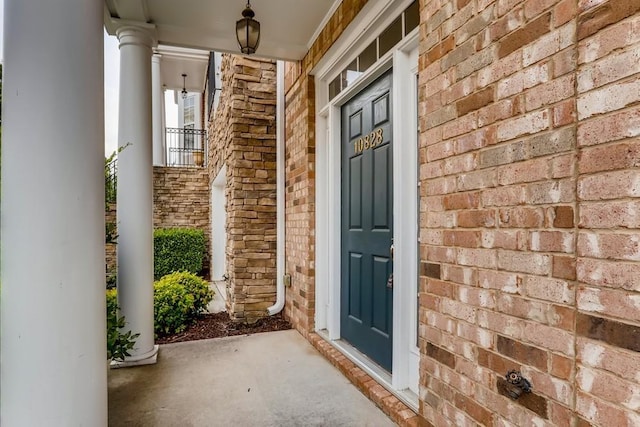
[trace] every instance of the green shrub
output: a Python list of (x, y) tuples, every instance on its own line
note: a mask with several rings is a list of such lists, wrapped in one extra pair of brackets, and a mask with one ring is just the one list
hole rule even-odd
[(114, 287), (114, 289), (108, 289), (106, 292), (106, 303), (107, 315), (117, 315), (117, 311), (118, 307), (117, 302), (117, 291)]
[(154, 276), (156, 280), (168, 274), (179, 271), (186, 271), (197, 274), (202, 270), (203, 261), (206, 249), (206, 242), (203, 230), (184, 228), (175, 228), (173, 229), (158, 229), (154, 231)]
[(123, 361), (125, 357), (130, 356), (130, 351), (134, 348), (136, 340), (139, 336), (139, 333), (133, 334), (130, 330), (123, 334), (121, 331), (126, 325), (125, 316), (118, 317), (117, 293), (115, 289), (109, 289), (106, 293), (106, 307), (107, 329), (107, 360), (116, 360)]
[(190, 318), (194, 318), (201, 313), (205, 312), (208, 304), (213, 299), (214, 293), (210, 288), (207, 282), (194, 274), (184, 271), (186, 272), (176, 272), (165, 276), (157, 283), (166, 282), (177, 283), (185, 288), (185, 289), (193, 298), (193, 306), (189, 316)]
[(194, 310), (194, 297), (188, 292), (186, 288), (179, 283), (169, 280), (161, 280), (154, 283), (154, 327), (155, 331), (159, 336), (182, 332), (186, 327)]

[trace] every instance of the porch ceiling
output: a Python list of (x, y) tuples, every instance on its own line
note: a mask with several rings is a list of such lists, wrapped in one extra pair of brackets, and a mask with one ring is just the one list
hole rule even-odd
[[(105, 0), (105, 27), (112, 36), (122, 21), (144, 22), (155, 25), (157, 42), (160, 44), (223, 52), (239, 53), (235, 33), (235, 22), (239, 19), (247, 0)], [(285, 60), (299, 60), (303, 58), (317, 34), (341, 0), (252, 0), (251, 5), (261, 26), (261, 40), (257, 56)]]
[(186, 74), (185, 83), (186, 90), (190, 92), (201, 92), (205, 86), (209, 55), (209, 51), (183, 48), (178, 48), (171, 46), (159, 45), (155, 51), (162, 56), (161, 60), (160, 75), (162, 87), (166, 89), (181, 90), (183, 86), (182, 73)]

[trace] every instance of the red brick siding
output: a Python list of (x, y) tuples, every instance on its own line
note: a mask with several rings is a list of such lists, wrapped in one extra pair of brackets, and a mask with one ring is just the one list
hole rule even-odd
[(579, 150), (577, 193), (579, 204), (576, 219), (578, 225), (576, 270), (578, 283), (576, 291), (577, 316), (576, 369), (576, 412), (584, 420), (595, 425), (640, 425), (640, 405), (637, 397), (640, 393), (640, 303), (640, 287), (638, 283), (640, 268), (640, 238), (637, 214), (640, 201), (639, 173), (640, 159), (640, 108), (640, 0), (611, 0), (602, 2), (579, 2), (577, 41), (577, 143)]
[(291, 287), (287, 289), (285, 314), (295, 328), (305, 335), (314, 329), (315, 297), (315, 105), (315, 94), (314, 79), (309, 73), (366, 3), (366, 0), (343, 0), (302, 61), (295, 63), (287, 63), (285, 69), (286, 115), (286, 174), (285, 178), (286, 250), (286, 272), (292, 276)]
[[(420, 293), (421, 380), (420, 406), (426, 425), (638, 425), (640, 350), (637, 343), (640, 329), (638, 244), (638, 182), (640, 111), (638, 107), (640, 2), (636, 0), (422, 0), (421, 9), (419, 74), (420, 178), (422, 182), (420, 229), (421, 280)], [(309, 72), (366, 2), (344, 1), (302, 62), (286, 65), (286, 160), (287, 270), (293, 277), (285, 312), (302, 333), (312, 330), (315, 299), (314, 266), (314, 88)], [(534, 392), (516, 401), (505, 397), (503, 376), (508, 369), (519, 369), (533, 382)]]
[[(640, 122), (638, 66), (640, 7), (639, 1), (514, 0), (426, 1), (421, 2), (420, 101), (421, 257), (422, 261), (420, 309), (422, 415), (434, 425), (532, 425), (539, 422), (554, 425), (588, 422), (597, 425), (637, 425), (640, 354), (636, 344), (640, 333), (640, 289), (635, 284), (639, 268), (637, 167), (640, 159), (637, 136)], [(534, 393), (515, 402), (503, 396), (502, 378), (508, 369), (519, 369), (534, 383)], [(490, 417), (477, 408), (490, 408)]]

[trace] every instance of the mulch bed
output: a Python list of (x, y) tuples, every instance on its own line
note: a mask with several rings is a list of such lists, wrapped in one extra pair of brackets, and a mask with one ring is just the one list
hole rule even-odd
[(226, 312), (211, 314), (204, 314), (184, 331), (180, 333), (164, 337), (160, 337), (156, 339), (156, 344), (165, 344), (206, 339), (250, 334), (257, 333), (291, 329), (291, 325), (280, 314), (269, 316), (259, 320), (253, 324), (245, 324), (232, 321)]

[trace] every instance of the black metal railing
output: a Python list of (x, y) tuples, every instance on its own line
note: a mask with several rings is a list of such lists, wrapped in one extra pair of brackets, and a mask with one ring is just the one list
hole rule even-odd
[(107, 204), (116, 202), (117, 192), (117, 159), (113, 159), (110, 163), (105, 163), (105, 200)]
[(179, 166), (202, 167), (206, 166), (206, 131), (201, 129), (186, 128), (166, 128), (166, 166)]

